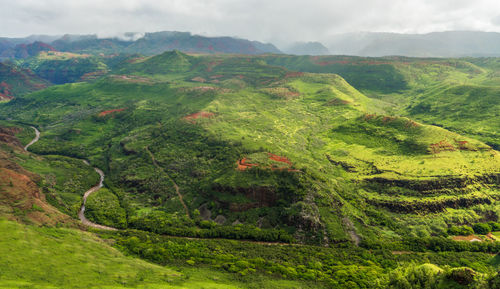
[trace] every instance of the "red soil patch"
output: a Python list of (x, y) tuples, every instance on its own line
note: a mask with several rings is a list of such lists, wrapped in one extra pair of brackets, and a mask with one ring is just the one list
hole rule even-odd
[(364, 120), (368, 121), (369, 120), (376, 118), (378, 116), (375, 114), (365, 114), (364, 116)]
[(408, 128), (413, 128), (418, 127), (421, 125), (415, 122), (416, 121), (409, 120), (405, 123), (405, 127)]
[[(290, 172), (299, 172), (299, 170), (293, 169), (291, 168), (293, 164), (291, 162), (288, 158), (280, 156), (270, 153), (268, 153), (269, 159), (287, 164), (289, 166), (287, 167), (277, 167), (273, 165), (264, 167), (262, 168), (267, 168), (273, 170), (286, 170)], [(243, 171), (252, 167), (256, 167), (260, 166), (259, 164), (249, 163), (247, 158), (243, 158), (243, 159), (238, 161), (237, 164), (237, 170)]]
[(195, 77), (192, 79), (191, 80), (195, 82), (199, 82), (203, 83), (206, 82), (206, 79), (205, 79), (201, 77)]
[(439, 142), (434, 144), (431, 144), (429, 148), (434, 155), (443, 151), (454, 151), (456, 150), (454, 146), (449, 143), (445, 140), (443, 140)]
[(269, 159), (276, 161), (285, 163), (291, 166), (292, 166), (292, 164), (288, 158), (280, 156), (270, 153), (268, 153)]
[(258, 164), (247, 163), (248, 159), (244, 158), (243, 159), (238, 161), (237, 164), (238, 165), (237, 169), (241, 171), (243, 171), (249, 168), (259, 166)]
[(99, 116), (102, 117), (112, 113), (124, 111), (125, 109), (126, 108), (123, 108), (119, 109), (115, 109), (103, 111), (99, 113)]
[(288, 100), (289, 100), (297, 97), (301, 95), (298, 92), (292, 91), (285, 87), (277, 87), (273, 88), (267, 88), (263, 90), (265, 91), (273, 96), (280, 98), (282, 98)]
[(467, 141), (461, 141), (454, 139), (455, 142), (458, 147), (459, 150), (461, 150), (476, 151), (477, 149), (477, 148), (473, 146)]
[(205, 112), (201, 111), (196, 113), (194, 113), (186, 116), (182, 118), (192, 123), (195, 123), (195, 119), (206, 118), (212, 118), (216, 115), (215, 114), (210, 112)]
[(303, 76), (305, 74), (302, 72), (287, 72), (285, 76), (285, 78), (290, 78)]
[(10, 91), (11, 89), (10, 85), (5, 82), (1, 82), (0, 85), (0, 99), (12, 99), (13, 97), (13, 96)]
[(107, 73), (106, 72), (105, 70), (99, 70), (101, 71), (97, 71), (86, 73), (83, 75), (82, 75), (80, 79), (83, 81), (94, 80), (98, 78), (98, 77), (103, 75)]
[(386, 116), (385, 115), (382, 119), (382, 122), (385, 124), (389, 122), (391, 122), (397, 119), (396, 117)]
[(477, 242), (482, 242), (482, 240), (481, 238), (474, 235), (471, 235), (467, 236), (453, 236), (452, 239), (456, 241), (460, 241)]
[(22, 131), (22, 128), (12, 127), (4, 127), (0, 126), (0, 142), (2, 142), (12, 147), (22, 148), (23, 147), (20, 141), (14, 136), (21, 131)]

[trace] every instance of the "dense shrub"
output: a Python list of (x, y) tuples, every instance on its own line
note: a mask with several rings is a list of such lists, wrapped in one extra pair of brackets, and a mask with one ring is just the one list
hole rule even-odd
[(453, 235), (470, 235), (474, 233), (474, 231), (470, 226), (464, 225), (462, 226), (453, 226), (448, 229), (448, 234)]
[(492, 229), (489, 224), (483, 223), (477, 223), (473, 225), (473, 229), (475, 233), (483, 235), (485, 235), (492, 231)]

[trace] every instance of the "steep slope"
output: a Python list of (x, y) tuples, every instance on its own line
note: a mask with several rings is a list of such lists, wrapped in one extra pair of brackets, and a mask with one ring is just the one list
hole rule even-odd
[[(8, 120), (37, 125), (42, 133), (40, 140), (29, 148), (32, 154), (16, 154), (8, 158), (43, 178), (42, 188), (51, 204), (75, 218), (85, 188), (95, 185), (98, 175), (80, 160), (85, 159), (105, 172), (105, 188), (92, 195), (96, 198), (87, 202), (93, 213), (86, 216), (94, 222), (133, 230), (98, 233), (122, 251), (161, 264), (175, 265), (207, 282), (225, 283), (209, 278), (215, 271), (232, 273), (231, 284), (241, 287), (268, 288), (285, 287), (382, 288), (415, 282), (415, 274), (438, 284), (456, 284), (464, 274), (474, 275), (470, 286), (486, 286), (499, 264), (488, 254), (498, 252), (499, 243), (486, 241), (491, 235), (472, 236), (481, 242), (457, 242), (448, 236), (463, 225), (497, 226), (500, 161), (499, 153), (479, 140), (391, 113), (401, 111), (425, 94), (468, 80), (485, 84), (489, 69), (463, 61), (395, 58), (376, 59), (376, 63), (363, 63), (364, 58), (355, 58), (352, 66), (363, 65), (364, 73), (357, 76), (359, 80), (370, 73), (370, 65), (383, 65), (379, 69), (390, 67), (403, 78), (407, 87), (380, 92), (374, 79), (362, 90), (379, 98), (369, 98), (338, 75), (295, 72), (267, 64), (277, 56), (190, 56), (174, 50), (154, 57), (126, 59), (109, 75), (94, 82), (65, 84), (27, 95), (0, 105), (0, 116)], [(307, 63), (315, 58), (286, 56), (286, 61)], [(132, 273), (125, 286), (138, 286)], [(102, 270), (107, 276), (110, 264), (107, 260)], [(17, 134), (24, 144), (29, 136)], [(148, 282), (156, 284), (157, 273)], [(32, 283), (26, 274), (18, 277)], [(116, 278), (108, 277), (113, 286)]]
[(388, 58), (370, 58), (350, 56), (269, 56), (264, 58), (267, 63), (284, 67), (291, 70), (316, 73), (333, 73), (338, 74), (348, 81), (351, 85), (360, 90), (368, 90), (377, 92), (388, 93), (400, 91), (405, 89), (409, 86), (404, 76), (395, 66), (395, 60)]
[(144, 37), (139, 39), (126, 48), (125, 51), (131, 53), (139, 53), (149, 55), (161, 53), (170, 50), (177, 50), (192, 53), (207, 53), (211, 54), (216, 53), (247, 54), (281, 53), (273, 44), (266, 44), (254, 41), (229, 37), (206, 37), (197, 35), (193, 35), (187, 32), (157, 32), (155, 33), (146, 33)]
[[(2, 270), (0, 277), (0, 287), (5, 288), (92, 288), (138, 288), (200, 288), (248, 288), (245, 281), (237, 280), (227, 273), (218, 272), (213, 268), (200, 268), (193, 270), (188, 263), (175, 263), (176, 271), (164, 266), (153, 265), (136, 258), (126, 256), (93, 234), (75, 229), (82, 226), (69, 216), (62, 213), (47, 203), (46, 196), (66, 196), (73, 186), (78, 190), (84, 190), (79, 185), (80, 179), (92, 175), (86, 166), (80, 167), (72, 159), (58, 156), (36, 156), (23, 150), (23, 144), (33, 137), (29, 128), (21, 126), (14, 126), (2, 123), (0, 127), (0, 224), (0, 266)], [(289, 288), (318, 288), (318, 283), (311, 287), (305, 281), (286, 281), (262, 276), (254, 285), (258, 287)], [(130, 238), (135, 242), (129, 242), (128, 246), (139, 243), (139, 239)], [(112, 237), (120, 240), (120, 234)], [(26, 168), (39, 173), (31, 173)], [(111, 210), (108, 202), (106, 210)], [(61, 198), (56, 203), (61, 204)], [(45, 268), (51, 268), (49, 273)]]
[[(194, 35), (188, 32), (184, 32), (164, 31), (164, 32), (147, 33), (135, 40), (135, 37), (115, 38), (100, 38), (95, 35), (66, 35), (50, 43), (57, 50), (66, 52), (98, 54), (137, 53), (148, 55), (152, 55), (171, 50), (177, 50), (185, 52), (194, 53), (221, 54), (219, 53), (240, 54), (250, 54), (281, 53), (275, 46), (271, 44), (230, 37), (209, 37)], [(7, 53), (8, 49), (6, 46), (5, 52), (5, 56), (9, 56)], [(6, 45), (10, 44), (6, 41)]]
[[(418, 234), (412, 223), (429, 234), (444, 234), (454, 221), (446, 219), (447, 210), (452, 208), (464, 215), (471, 206), (476, 214), (467, 216), (467, 222), (479, 221), (495, 210), (500, 160), (496, 152), (482, 142), (405, 118), (386, 115), (390, 103), (368, 98), (337, 75), (292, 72), (265, 64), (271, 57), (193, 57), (174, 51), (150, 58), (128, 62), (113, 75), (96, 83), (59, 86), (9, 103), (1, 108), (9, 118), (40, 124), (45, 137), (32, 148), (35, 152), (61, 154), (89, 159), (105, 170), (111, 191), (129, 204), (127, 221), (130, 227), (175, 235), (232, 237), (261, 240), (290, 241), (292, 237), (303, 242), (344, 242), (357, 239), (383, 238), (396, 239)], [(381, 220), (394, 215), (399, 217), (388, 230)], [(420, 216), (431, 212), (437, 225), (427, 224)], [(232, 223), (245, 223), (241, 234), (232, 232)], [(220, 224), (209, 227), (200, 222), (203, 218)], [(157, 173), (155, 163), (164, 169), (164, 173)], [(181, 198), (189, 210), (186, 214)], [(170, 221), (158, 227), (162, 220)], [(180, 188), (177, 193), (174, 184)]]
[(437, 123), (452, 130), (462, 132), (469, 135), (475, 136), (489, 143), (498, 150), (500, 148), (500, 144), (498, 132), (500, 131), (500, 122), (494, 120), (500, 120), (500, 88), (472, 85), (458, 85), (445, 88), (437, 93), (433, 92), (420, 96), (414, 103), (409, 105), (407, 109), (409, 114), (417, 118), (430, 123)]
[(16, 45), (15, 49), (14, 47), (15, 53), (15, 58), (22, 59), (38, 55), (40, 52), (47, 51), (55, 51), (56, 49), (48, 44), (41, 42), (37, 41), (29, 44), (22, 44)]
[(26, 59), (21, 65), (30, 70), (40, 77), (55, 84), (59, 84), (82, 81), (95, 79), (107, 73), (108, 69), (106, 65), (99, 58), (91, 56), (87, 54), (78, 54), (63, 52), (50, 51), (39, 53), (37, 56)]
[(0, 100), (8, 100), (13, 98), (19, 96), (48, 87), (50, 84), (49, 82), (35, 75), (32, 71), (18, 67), (12, 64), (0, 63)]

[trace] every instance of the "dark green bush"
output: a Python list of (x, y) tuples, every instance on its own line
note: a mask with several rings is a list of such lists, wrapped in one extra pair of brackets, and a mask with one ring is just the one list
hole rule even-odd
[(453, 226), (448, 229), (448, 234), (453, 235), (470, 235), (474, 233), (474, 231), (470, 226), (464, 225), (462, 226)]
[(489, 224), (483, 223), (477, 223), (473, 225), (473, 229), (475, 233), (483, 235), (485, 235), (492, 231), (492, 229)]

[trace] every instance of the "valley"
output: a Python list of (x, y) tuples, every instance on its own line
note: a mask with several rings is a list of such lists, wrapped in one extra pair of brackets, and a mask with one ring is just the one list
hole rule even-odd
[[(94, 250), (105, 250), (92, 258), (124, 258), (131, 262), (127, 270), (147, 270), (143, 278), (152, 284), (139, 286), (138, 275), (109, 275), (110, 288), (159, 288), (196, 287), (197, 282), (213, 284), (213, 288), (341, 288), (404, 288), (415, 273), (438, 280), (443, 288), (490, 288), (497, 280), (499, 242), (494, 237), (499, 228), (500, 167), (497, 59), (436, 59), (432, 58), (262, 55), (210, 55), (188, 54), (173, 50), (151, 56), (130, 55), (110, 57), (70, 54), (29, 58), (22, 64), (52, 85), (31, 93), (21, 93), (0, 104), (0, 168), (8, 178), (1, 178), (0, 190), (8, 193), (0, 201), (0, 214), (5, 230), (26, 231), (40, 239), (55, 234), (64, 239), (91, 238)], [(20, 279), (0, 274), (0, 279), (18, 288), (41, 280), (24, 273)], [(65, 288), (92, 288), (68, 284), (60, 275), (56, 285)], [(455, 274), (476, 276), (467, 284), (460, 284)], [(91, 246), (86, 242), (77, 241), (74, 246)], [(52, 67), (50, 75), (41, 66)], [(103, 275), (111, 268), (103, 265)]]

